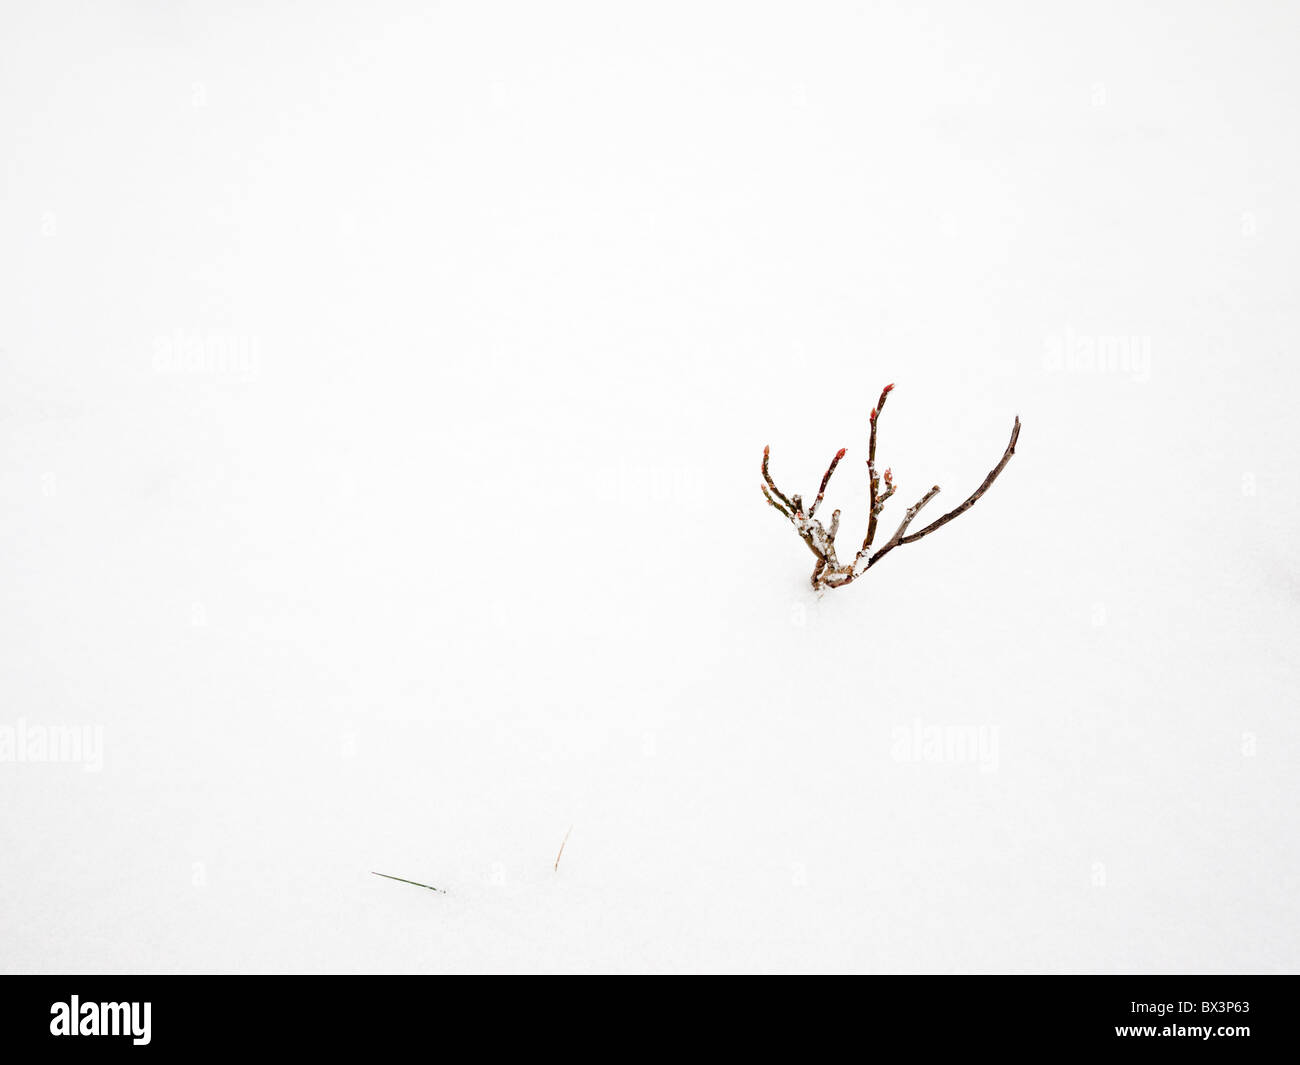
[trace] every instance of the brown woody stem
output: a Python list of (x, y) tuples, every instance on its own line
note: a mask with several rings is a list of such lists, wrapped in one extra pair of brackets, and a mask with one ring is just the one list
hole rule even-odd
[(768, 489), (766, 485), (760, 485), (761, 489), (769, 504), (776, 509), (788, 519), (791, 518), (791, 514), (782, 506), (775, 501)]
[(823, 500), (826, 487), (838, 464), (846, 452), (846, 448), (841, 448), (834, 457), (824, 475), (815, 500), (809, 511), (809, 517), (814, 516), (818, 507)]
[(879, 506), (882, 501), (879, 496), (879, 478), (875, 468), (878, 417), (886, 402), (888, 393), (895, 387), (892, 383), (884, 387), (875, 406), (870, 413), (870, 432), (868, 454), (869, 488), (869, 505), (868, 528), (859, 555), (871, 546), (875, 536)]
[(940, 490), (939, 486), (935, 485), (915, 504), (908, 509), (902, 522), (889, 541), (868, 560), (867, 569), (891, 550), (904, 542), (903, 538), (907, 529), (917, 514)]
[(788, 497), (777, 488), (769, 472), (769, 448), (764, 448), (762, 467), (764, 483), (761, 487), (766, 501), (793, 525), (816, 559), (811, 583), (815, 589), (838, 588), (853, 582), (896, 547), (914, 542), (941, 527), (974, 505), (998, 477), (1015, 452), (1021, 422), (1016, 416), (1010, 440), (999, 463), (991, 470), (977, 490), (959, 506), (917, 532), (908, 534), (908, 530), (917, 515), (940, 490), (937, 484), (910, 508), (890, 539), (873, 554), (867, 555), (876, 533), (877, 519), (886, 501), (896, 493), (896, 487), (890, 469), (884, 472), (884, 493), (875, 465), (878, 417), (894, 385), (890, 384), (883, 389), (870, 417), (871, 427), (868, 451), (870, 490), (868, 528), (862, 547), (851, 564), (841, 565), (837, 558), (835, 541), (839, 531), (841, 511), (833, 511), (828, 530), (815, 517), (832, 476), (846, 451), (839, 449), (825, 472), (813, 504), (805, 515), (802, 497), (798, 494)]
[(1021, 425), (1018, 415), (1015, 420), (1009, 443), (1000, 461), (989, 473), (976, 491), (959, 506), (919, 531), (901, 539), (900, 544), (912, 543), (941, 527), (973, 506), (997, 478), (1014, 454)]
[(769, 460), (770, 446), (765, 446), (763, 455), (762, 466), (762, 475), (767, 485), (775, 495), (778, 498), (791, 510), (795, 509), (791, 502), (776, 486), (769, 472)]

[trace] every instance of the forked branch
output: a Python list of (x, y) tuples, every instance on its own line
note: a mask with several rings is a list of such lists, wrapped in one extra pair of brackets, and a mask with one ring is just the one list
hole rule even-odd
[(995, 481), (1014, 454), (1020, 429), (1020, 419), (1016, 417), (1009, 442), (1000, 460), (972, 495), (955, 508), (913, 534), (907, 531), (919, 512), (941, 490), (935, 485), (909, 509), (893, 535), (872, 554), (871, 549), (875, 539), (878, 518), (885, 503), (896, 491), (891, 468), (878, 475), (875, 463), (878, 419), (893, 384), (889, 384), (882, 391), (876, 406), (870, 412), (870, 433), (867, 459), (869, 486), (867, 530), (861, 547), (851, 563), (841, 564), (836, 555), (835, 540), (839, 530), (840, 510), (833, 511), (829, 531), (814, 517), (824, 498), (828, 484), (846, 449), (840, 448), (822, 478), (815, 501), (805, 515), (800, 495), (787, 497), (775, 485), (769, 470), (770, 448), (764, 447), (762, 470), (764, 483), (761, 487), (767, 502), (791, 522), (816, 559), (811, 582), (815, 589), (842, 587), (854, 581), (895, 548), (918, 540), (946, 524), (973, 506)]

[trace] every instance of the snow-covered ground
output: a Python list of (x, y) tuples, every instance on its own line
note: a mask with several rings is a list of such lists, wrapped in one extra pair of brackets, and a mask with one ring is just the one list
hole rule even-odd
[[(222, 3), (8, 5), (0, 25), (0, 877), (0, 969), (7, 971), (1293, 971), (1299, 968), (1297, 427), (1300, 143), (1294, 128), (1300, 7), (1172, 2), (1152, 4), (270, 4), (234, 15)], [(881, 521), (886, 534), (931, 483), (933, 518), (975, 489), (1023, 418), (1018, 454), (975, 509), (820, 600), (808, 586), (812, 556), (758, 492), (763, 445), (781, 488), (810, 495), (837, 447), (850, 449), (827, 494), (851, 543), (865, 527), (867, 411), (890, 380), (878, 452), (901, 486)], [(443, 895), (372, 876), (373, 870), (438, 886)]]

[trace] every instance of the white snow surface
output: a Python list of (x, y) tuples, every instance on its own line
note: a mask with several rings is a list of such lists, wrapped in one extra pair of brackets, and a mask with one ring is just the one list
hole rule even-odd
[[(1300, 964), (1297, 483), (1300, 285), (1298, 7), (1268, 3), (912, 4), (148, 4), (7, 5), (0, 21), (0, 349), (0, 734), (0, 969), (9, 972), (1280, 972)], [(883, 539), (932, 483), (928, 520), (965, 499), (1000, 456), (1017, 413), (1025, 425), (1012, 463), (974, 509), (842, 590), (814, 596), (809, 551), (758, 491), (764, 444), (781, 490), (811, 499), (834, 452), (848, 447), (822, 510), (843, 509), (842, 546), (865, 530), (867, 414), (889, 381), (877, 460), (900, 484), (880, 521)], [(97, 761), (26, 758), (13, 743), (63, 727), (103, 741)], [(373, 870), (438, 886), (439, 895), (370, 875)]]

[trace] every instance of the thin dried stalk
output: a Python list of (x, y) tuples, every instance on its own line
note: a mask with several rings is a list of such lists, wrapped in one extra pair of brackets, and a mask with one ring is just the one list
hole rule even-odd
[(447, 893), (444, 889), (394, 876), (372, 871), (372, 875), (374, 875), (419, 887), (439, 893)]
[(564, 848), (572, 831), (572, 826), (570, 826), (563, 839), (561, 844), (553, 867), (554, 871), (558, 871), (558, 865), (562, 856)]

